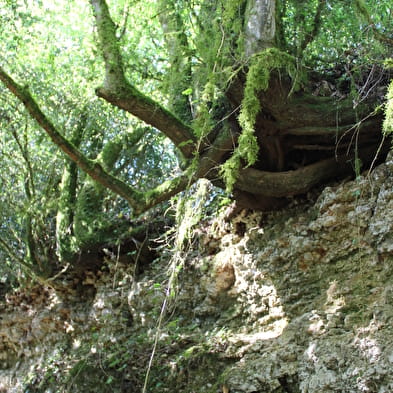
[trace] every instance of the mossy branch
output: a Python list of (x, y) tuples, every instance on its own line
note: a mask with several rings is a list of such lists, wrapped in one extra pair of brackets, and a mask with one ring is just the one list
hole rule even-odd
[(294, 76), (296, 72), (295, 61), (293, 57), (275, 48), (269, 48), (259, 53), (253, 57), (251, 63), (247, 76), (240, 113), (238, 118), (240, 126), (242, 130), (238, 140), (238, 146), (235, 150), (233, 155), (222, 167), (221, 174), (227, 186), (227, 191), (232, 191), (234, 185), (238, 176), (238, 172), (242, 165), (251, 166), (257, 161), (259, 149), (257, 140), (254, 134), (254, 129), (257, 116), (261, 109), (259, 93), (267, 90), (269, 87), (270, 76), (273, 70), (285, 69), (288, 74)]
[(187, 123), (191, 122), (193, 118), (191, 105), (189, 97), (183, 92), (190, 88), (192, 79), (192, 65), (191, 56), (192, 52), (189, 45), (188, 38), (185, 32), (185, 27), (180, 13), (176, 8), (176, 3), (172, 0), (162, 0), (158, 1), (159, 18), (171, 66), (168, 71), (168, 79), (163, 86), (169, 94), (170, 108), (181, 120)]
[(108, 173), (98, 161), (89, 159), (77, 148), (61, 134), (41, 110), (36, 102), (27, 89), (19, 85), (0, 67), (0, 79), (9, 90), (15, 96), (22, 102), (33, 119), (35, 119), (51, 139), (76, 165), (104, 187), (112, 191), (126, 200), (134, 210), (135, 214), (139, 214), (166, 200), (185, 189), (199, 178), (204, 177), (209, 177), (209, 172), (221, 161), (223, 157), (231, 148), (233, 144), (233, 136), (229, 128), (225, 129), (203, 155), (181, 175), (174, 179), (169, 180), (152, 190), (145, 192), (141, 192), (128, 185), (121, 180)]
[(299, 50), (298, 57), (300, 57), (309, 44), (314, 40), (318, 33), (321, 25), (321, 16), (323, 9), (326, 4), (326, 0), (319, 0), (318, 3), (315, 15), (313, 20), (312, 27), (310, 32), (306, 32), (306, 34), (300, 46)]
[(133, 208), (138, 208), (143, 201), (143, 193), (139, 192), (120, 180), (111, 175), (104, 170), (100, 164), (93, 160), (89, 159), (60, 133), (48, 118), (44, 114), (28, 90), (17, 84), (0, 66), (0, 79), (12, 94), (18, 98), (22, 102), (29, 113), (45, 131), (52, 141), (73, 161), (84, 171), (88, 174), (95, 180), (107, 188), (126, 199)]
[(201, 178), (205, 178), (215, 180), (217, 173), (216, 169), (223, 160), (224, 157), (233, 147), (235, 136), (230, 127), (224, 127), (219, 135), (209, 148), (199, 159), (195, 158), (191, 164), (181, 175), (174, 179), (169, 180), (156, 187), (156, 188), (146, 192), (146, 210), (160, 202), (167, 200), (171, 197), (184, 190)]
[(306, 192), (314, 186), (333, 177), (339, 173), (342, 175), (346, 173), (351, 175), (354, 171), (353, 164), (357, 155), (361, 157), (364, 164), (372, 162), (375, 157), (375, 146), (361, 149), (357, 152), (351, 153), (350, 155), (344, 154), (340, 156), (319, 161), (296, 170), (281, 172), (269, 172), (253, 169), (255, 168), (245, 168), (240, 171), (236, 185), (238, 189), (252, 194), (278, 198), (302, 194)]
[(91, 0), (96, 22), (97, 30), (105, 65), (105, 80), (104, 85), (96, 90), (97, 95), (112, 104), (132, 114), (148, 124), (156, 128), (165, 134), (173, 142), (186, 158), (191, 158), (196, 149), (196, 139), (191, 128), (157, 102), (145, 95), (129, 83), (125, 78), (123, 63), (116, 35), (116, 27), (110, 15), (108, 7), (105, 0)]
[(288, 5), (286, 1), (276, 0), (276, 13), (275, 17), (276, 21), (276, 37), (277, 47), (283, 50), (287, 48), (287, 44), (285, 34), (285, 30), (284, 26), (283, 19), (286, 14)]
[(364, 1), (365, 0), (355, 0), (354, 2), (356, 9), (360, 15), (372, 29), (377, 40), (378, 40), (383, 43), (388, 45), (393, 46), (393, 38), (390, 37), (385, 34), (381, 33), (378, 29), (371, 16)]

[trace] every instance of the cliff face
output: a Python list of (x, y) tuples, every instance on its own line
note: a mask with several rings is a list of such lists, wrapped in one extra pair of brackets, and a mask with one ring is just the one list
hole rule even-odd
[[(324, 189), (315, 202), (298, 202), (283, 211), (270, 214), (243, 212), (228, 222), (218, 218), (199, 229), (188, 251), (171, 262), (175, 269), (172, 291), (167, 292), (169, 258), (163, 257), (153, 262), (143, 274), (135, 278), (133, 267), (115, 260), (108, 262), (106, 271), (85, 278), (85, 285), (79, 292), (61, 296), (52, 289), (39, 288), (24, 294), (8, 295), (2, 306), (0, 329), (0, 385), (4, 392), (141, 392), (153, 349), (154, 355), (146, 385), (146, 392), (219, 392), (230, 393), (295, 392), (310, 393), (333, 392), (393, 392), (393, 154), (384, 163), (367, 176)], [(166, 299), (166, 312), (161, 314), (162, 304)]]

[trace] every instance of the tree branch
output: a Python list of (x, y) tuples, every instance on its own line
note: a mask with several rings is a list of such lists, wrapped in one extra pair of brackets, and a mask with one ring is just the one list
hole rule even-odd
[(191, 158), (196, 150), (196, 139), (192, 131), (192, 128), (188, 126), (157, 102), (146, 96), (127, 81), (125, 76), (122, 59), (118, 45), (116, 34), (116, 27), (111, 17), (105, 0), (91, 0), (103, 56), (105, 64), (105, 80), (104, 85), (96, 90), (97, 95), (112, 104), (132, 114), (148, 124), (156, 128), (162, 132), (170, 139), (183, 154), (187, 158)]
[(93, 160), (89, 159), (78, 149), (63, 136), (43, 113), (27, 89), (19, 85), (0, 67), (0, 79), (12, 94), (16, 96), (24, 105), (29, 113), (45, 131), (54, 143), (73, 161), (84, 171), (88, 174), (95, 180), (107, 188), (126, 199), (133, 208), (138, 208), (143, 202), (143, 193), (139, 192), (117, 178), (111, 175), (104, 170), (100, 164)]
[[(314, 186), (337, 175), (341, 176), (346, 173), (354, 173), (354, 167), (352, 162), (353, 156), (343, 155), (337, 158), (326, 159), (293, 171), (277, 172), (266, 172), (251, 168), (246, 168), (240, 171), (239, 179), (236, 183), (235, 187), (243, 191), (256, 195), (260, 195), (279, 198), (302, 194), (306, 192)], [(376, 154), (375, 147), (359, 150), (358, 155), (362, 160), (364, 164), (372, 161)]]
[(298, 53), (298, 57), (300, 57), (306, 48), (316, 37), (319, 31), (321, 23), (321, 17), (322, 11), (324, 7), (326, 4), (326, 0), (319, 0), (318, 3), (312, 26), (312, 28), (310, 32), (306, 32), (306, 34), (301, 44), (299, 49), (300, 53)]
[(381, 42), (388, 45), (393, 46), (393, 38), (390, 37), (385, 34), (384, 34), (378, 29), (371, 16), (364, 1), (365, 0), (354, 0), (354, 4), (356, 8), (362, 17), (368, 24), (372, 29), (374, 33), (376, 38)]
[(308, 126), (291, 128), (283, 130), (280, 134), (281, 135), (303, 136), (312, 137), (319, 136), (324, 137), (329, 136), (333, 137), (337, 139), (342, 136), (348, 133), (352, 130), (356, 130), (361, 131), (365, 133), (375, 134), (375, 130), (379, 125), (381, 121), (380, 117), (375, 116), (370, 120), (366, 120), (362, 122), (339, 126), (325, 126), (327, 127), (319, 126)]
[(167, 181), (146, 193), (146, 204), (144, 208), (145, 211), (161, 202), (167, 200), (171, 197), (184, 190), (201, 178), (207, 178), (213, 180), (217, 176), (218, 166), (223, 160), (224, 155), (233, 149), (234, 141), (236, 137), (233, 133), (230, 127), (226, 127), (221, 132), (214, 142), (200, 158), (195, 166), (193, 162), (179, 177)]
[(60, 133), (50, 121), (43, 113), (27, 89), (19, 85), (0, 67), (0, 79), (11, 92), (15, 96), (23, 103), (29, 113), (45, 131), (51, 139), (67, 156), (96, 181), (108, 189), (112, 191), (126, 200), (134, 210), (135, 214), (139, 214), (182, 191), (201, 177), (210, 177), (217, 172), (211, 170), (221, 162), (225, 154), (233, 148), (234, 140), (236, 137), (232, 132), (230, 127), (225, 127), (213, 143), (198, 160), (196, 166), (192, 164), (177, 178), (166, 181), (154, 189), (143, 193), (136, 190), (117, 178), (106, 172), (104, 169), (97, 161), (89, 159)]

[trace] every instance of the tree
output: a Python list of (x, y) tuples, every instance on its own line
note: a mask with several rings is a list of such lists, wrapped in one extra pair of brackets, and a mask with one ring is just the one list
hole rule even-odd
[[(203, 1), (163, 0), (143, 3), (112, 2), (110, 10), (105, 0), (90, 0), (97, 43), (103, 64), (94, 50), (79, 57), (66, 59), (66, 68), (77, 77), (76, 69), (81, 71), (84, 93), (92, 90), (91, 80), (104, 68), (104, 81), (94, 92), (107, 103), (104, 116), (95, 109), (95, 116), (90, 115), (91, 99), (72, 97), (73, 87), (67, 86), (67, 97), (59, 100), (68, 103), (57, 113), (48, 108), (51, 95), (40, 84), (40, 70), (51, 68), (43, 59), (28, 81), (32, 88), (18, 83), (1, 66), (0, 78), (6, 88), (23, 103), (29, 115), (70, 159), (61, 175), (56, 174), (60, 195), (56, 213), (57, 253), (65, 258), (72, 245), (74, 235), (80, 240), (95, 219), (98, 228), (97, 214), (103, 213), (107, 188), (127, 201), (135, 216), (183, 191), (198, 179), (206, 178), (219, 187), (227, 188), (240, 203), (251, 208), (270, 209), (284, 204), (288, 197), (304, 193), (316, 185), (333, 177), (359, 170), (360, 165), (369, 166), (381, 145), (383, 114), (381, 105), (390, 74), (383, 63), (392, 47), (391, 8), (388, 1), (374, 2), (330, 0), (293, 1), (285, 0), (257, 0)], [(163, 135), (171, 140), (181, 162), (177, 175), (160, 181), (171, 172), (166, 169), (156, 176), (130, 168), (133, 156), (143, 161), (143, 155), (132, 147), (153, 130), (158, 130), (162, 136), (154, 135), (151, 152), (145, 158), (156, 156)], [(18, 1), (7, 1), (7, 6), (26, 26), (34, 24), (34, 16), (25, 11), (17, 16)], [(130, 113), (146, 125), (134, 122), (132, 136), (118, 130), (130, 124), (124, 113)], [(112, 135), (101, 135), (97, 130), (104, 124), (117, 123), (121, 124)], [(54, 29), (65, 35), (76, 34), (69, 23), (65, 28), (59, 23)], [(6, 53), (13, 53), (12, 36), (4, 30)], [(68, 106), (73, 113), (72, 126), (61, 118)], [(53, 65), (61, 51), (53, 49), (48, 55)], [(96, 186), (76, 170), (77, 166), (101, 186)], [(88, 243), (101, 229), (96, 230), (83, 242)], [(138, 39), (145, 56), (138, 52)], [(135, 181), (142, 172), (145, 180)], [(14, 73), (27, 74), (14, 69)]]

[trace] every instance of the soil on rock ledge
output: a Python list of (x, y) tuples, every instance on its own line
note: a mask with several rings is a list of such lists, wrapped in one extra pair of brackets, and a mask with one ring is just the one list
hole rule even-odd
[[(151, 393), (165, 392), (208, 393), (252, 393), (393, 392), (393, 155), (389, 155), (386, 162), (371, 172), (351, 181), (325, 188), (316, 201), (297, 203), (282, 211), (269, 214), (242, 211), (229, 222), (218, 218), (199, 229), (177, 280), (174, 296), (170, 297), (167, 314), (163, 319), (147, 389)], [(149, 360), (167, 282), (168, 258), (162, 257), (135, 279), (131, 266), (114, 263), (90, 285), (96, 285), (95, 297), (89, 304), (73, 299), (60, 301), (50, 290), (33, 301), (9, 297), (3, 308), (0, 326), (0, 383), (6, 392), (140, 392)]]

